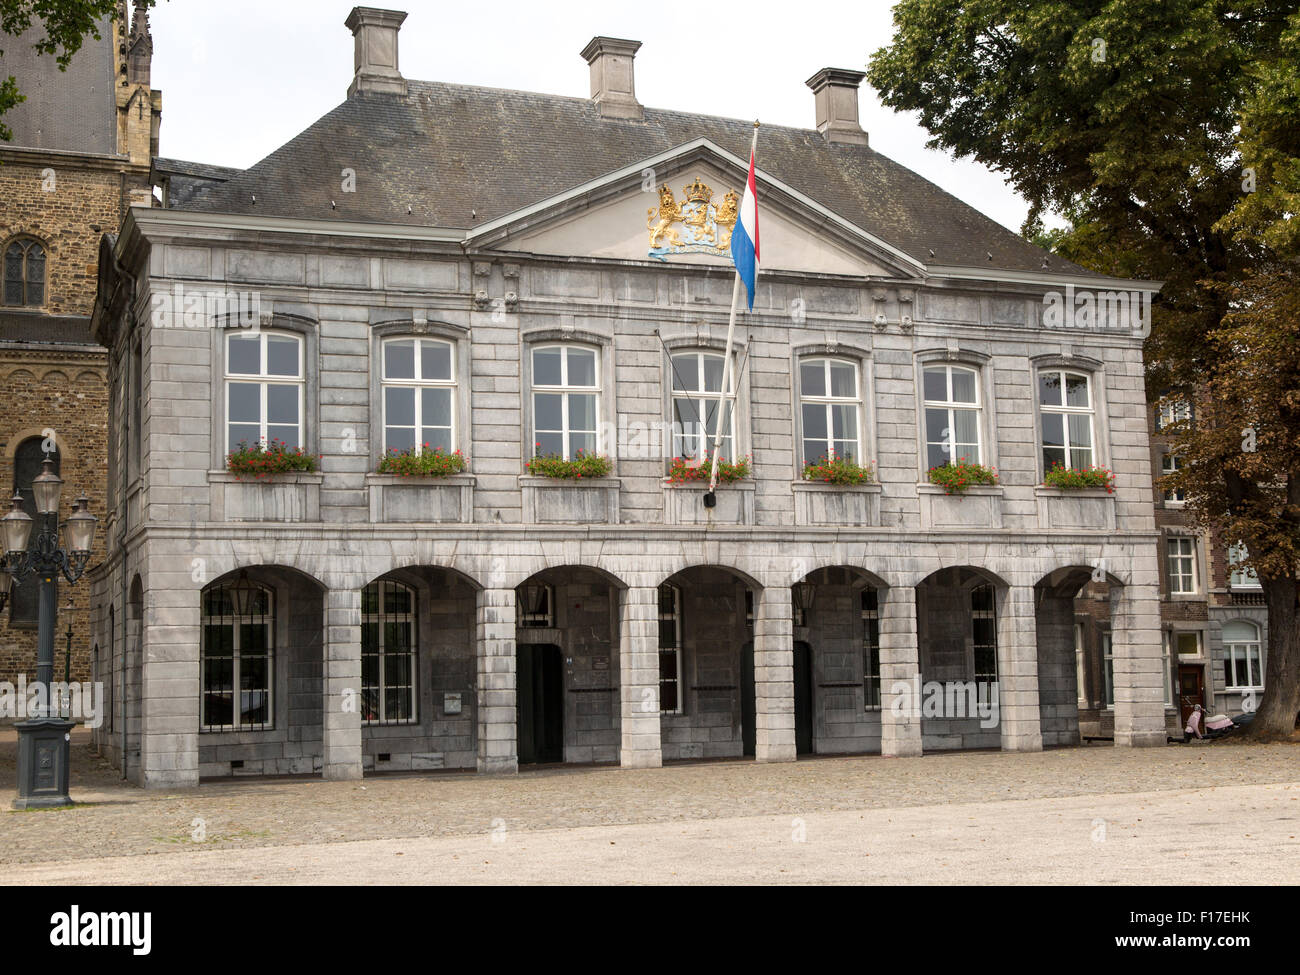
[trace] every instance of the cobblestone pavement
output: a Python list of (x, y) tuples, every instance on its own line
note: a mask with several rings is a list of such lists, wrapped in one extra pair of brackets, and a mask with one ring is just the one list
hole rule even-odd
[[(1300, 744), (1239, 745), (1223, 742), (1134, 750), (1098, 745), (1025, 754), (993, 752), (935, 754), (917, 759), (821, 758), (771, 766), (739, 761), (669, 766), (663, 769), (553, 768), (494, 778), (462, 773), (373, 776), (359, 782), (324, 782), (317, 779), (239, 780), (206, 783), (190, 790), (148, 792), (121, 784), (117, 774), (74, 737), (73, 797), (79, 805), (63, 810), (0, 813), (0, 864), (35, 864), (151, 854), (194, 855), (214, 851), (415, 838), (490, 837), (494, 829), (513, 836), (534, 831), (677, 824), (688, 830), (708, 829), (708, 821), (768, 818), (790, 824), (796, 818), (925, 807), (928, 811), (958, 804), (998, 804), (1073, 797), (1080, 817), (1119, 795), (1202, 791), (1225, 802), (1233, 786), (1295, 785), (1277, 804), (1300, 818)], [(0, 789), (14, 795), (14, 734), (0, 730)], [(1225, 822), (1179, 796), (1169, 796), (1194, 821), (1222, 833)], [(3, 870), (0, 878), (18, 879), (14, 870)], [(1250, 822), (1240, 822), (1242, 833), (1252, 832)], [(1299, 822), (1283, 825), (1295, 833)]]
[(1137, 793), (811, 813), (805, 817), (758, 816), (442, 836), (168, 853), (8, 866), (6, 881), (18, 884), (564, 884), (1155, 884), (1181, 886), (1213, 864), (1212, 880), (1234, 886), (1300, 883), (1300, 785), (1255, 785), (1177, 792)]

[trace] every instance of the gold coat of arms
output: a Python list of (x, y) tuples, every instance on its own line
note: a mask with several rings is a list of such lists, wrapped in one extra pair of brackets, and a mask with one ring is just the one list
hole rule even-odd
[(684, 201), (678, 204), (668, 183), (658, 186), (659, 206), (648, 210), (647, 225), (649, 232), (649, 256), (661, 260), (672, 254), (703, 253), (724, 256), (729, 255), (732, 231), (737, 220), (739, 200), (738, 194), (732, 189), (718, 202), (713, 202), (713, 190), (697, 176), (694, 182), (682, 188)]

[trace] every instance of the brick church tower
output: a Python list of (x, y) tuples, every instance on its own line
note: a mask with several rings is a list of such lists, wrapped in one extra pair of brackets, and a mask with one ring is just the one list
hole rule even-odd
[[(89, 337), (89, 321), (95, 299), (100, 240), (105, 233), (116, 233), (130, 205), (152, 206), (151, 163), (157, 152), (162, 94), (150, 86), (152, 43), (147, 6), (137, 1), (132, 16), (123, 0), (112, 18), (98, 25), (99, 38), (89, 37), (63, 72), (51, 55), (39, 56), (32, 45), (42, 30), (38, 23), (24, 36), (5, 39), (0, 76), (14, 75), (25, 100), (2, 117), (13, 138), (0, 144), (0, 486), (6, 498), (20, 491), (31, 509), (30, 483), (49, 447), (54, 449), (64, 487), (64, 509), (84, 490), (91, 499), (91, 509), (101, 520), (92, 563), (101, 560), (107, 531), (105, 488), (108, 462), (108, 416), (107, 353)], [(0, 680), (14, 680), (19, 673), (34, 674), (36, 648), (36, 585), (16, 586), (0, 621)], [(93, 652), (88, 621), (88, 585), (80, 584), (60, 590), (57, 647), (61, 658), (68, 619), (73, 623), (72, 678), (89, 679)]]

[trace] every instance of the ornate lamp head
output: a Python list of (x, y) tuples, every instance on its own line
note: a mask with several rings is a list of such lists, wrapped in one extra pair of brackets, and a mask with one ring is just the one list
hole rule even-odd
[(53, 462), (48, 455), (43, 462), (42, 473), (33, 479), (32, 486), (35, 505), (38, 513), (44, 515), (57, 514), (63, 480), (53, 472)]
[(14, 556), (26, 553), (32, 527), (32, 518), (22, 508), (22, 495), (16, 493), (13, 498), (11, 511), (0, 519), (0, 537), (5, 553)]
[(83, 493), (76, 501), (73, 512), (66, 521), (65, 532), (65, 543), (68, 551), (77, 555), (88, 554), (92, 548), (97, 520), (88, 510), (89, 498)]

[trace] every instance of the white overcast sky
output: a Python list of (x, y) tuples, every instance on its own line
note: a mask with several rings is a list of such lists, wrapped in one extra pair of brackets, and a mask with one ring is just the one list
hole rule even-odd
[[(588, 67), (578, 53), (597, 34), (642, 40), (635, 64), (637, 98), (650, 106), (809, 128), (815, 125), (813, 95), (803, 82), (823, 66), (863, 69), (870, 55), (892, 37), (891, 3), (886, 0), (852, 0), (795, 4), (755, 0), (737, 5), (600, 0), (479, 0), (475, 2), (406, 1), (391, 4), (409, 13), (400, 35), (400, 68), (407, 78), (507, 88), (582, 97), (590, 95)], [(154, 41), (153, 85), (164, 92), (161, 156), (247, 168), (343, 101), (353, 71), (353, 39), (343, 23), (354, 3), (337, 0), (161, 0), (150, 16)], [(910, 114), (897, 114), (883, 107), (864, 81), (860, 112), (872, 147), (922, 175), (1017, 232), (1028, 207), (1001, 177), (976, 163), (924, 148), (927, 135)]]

